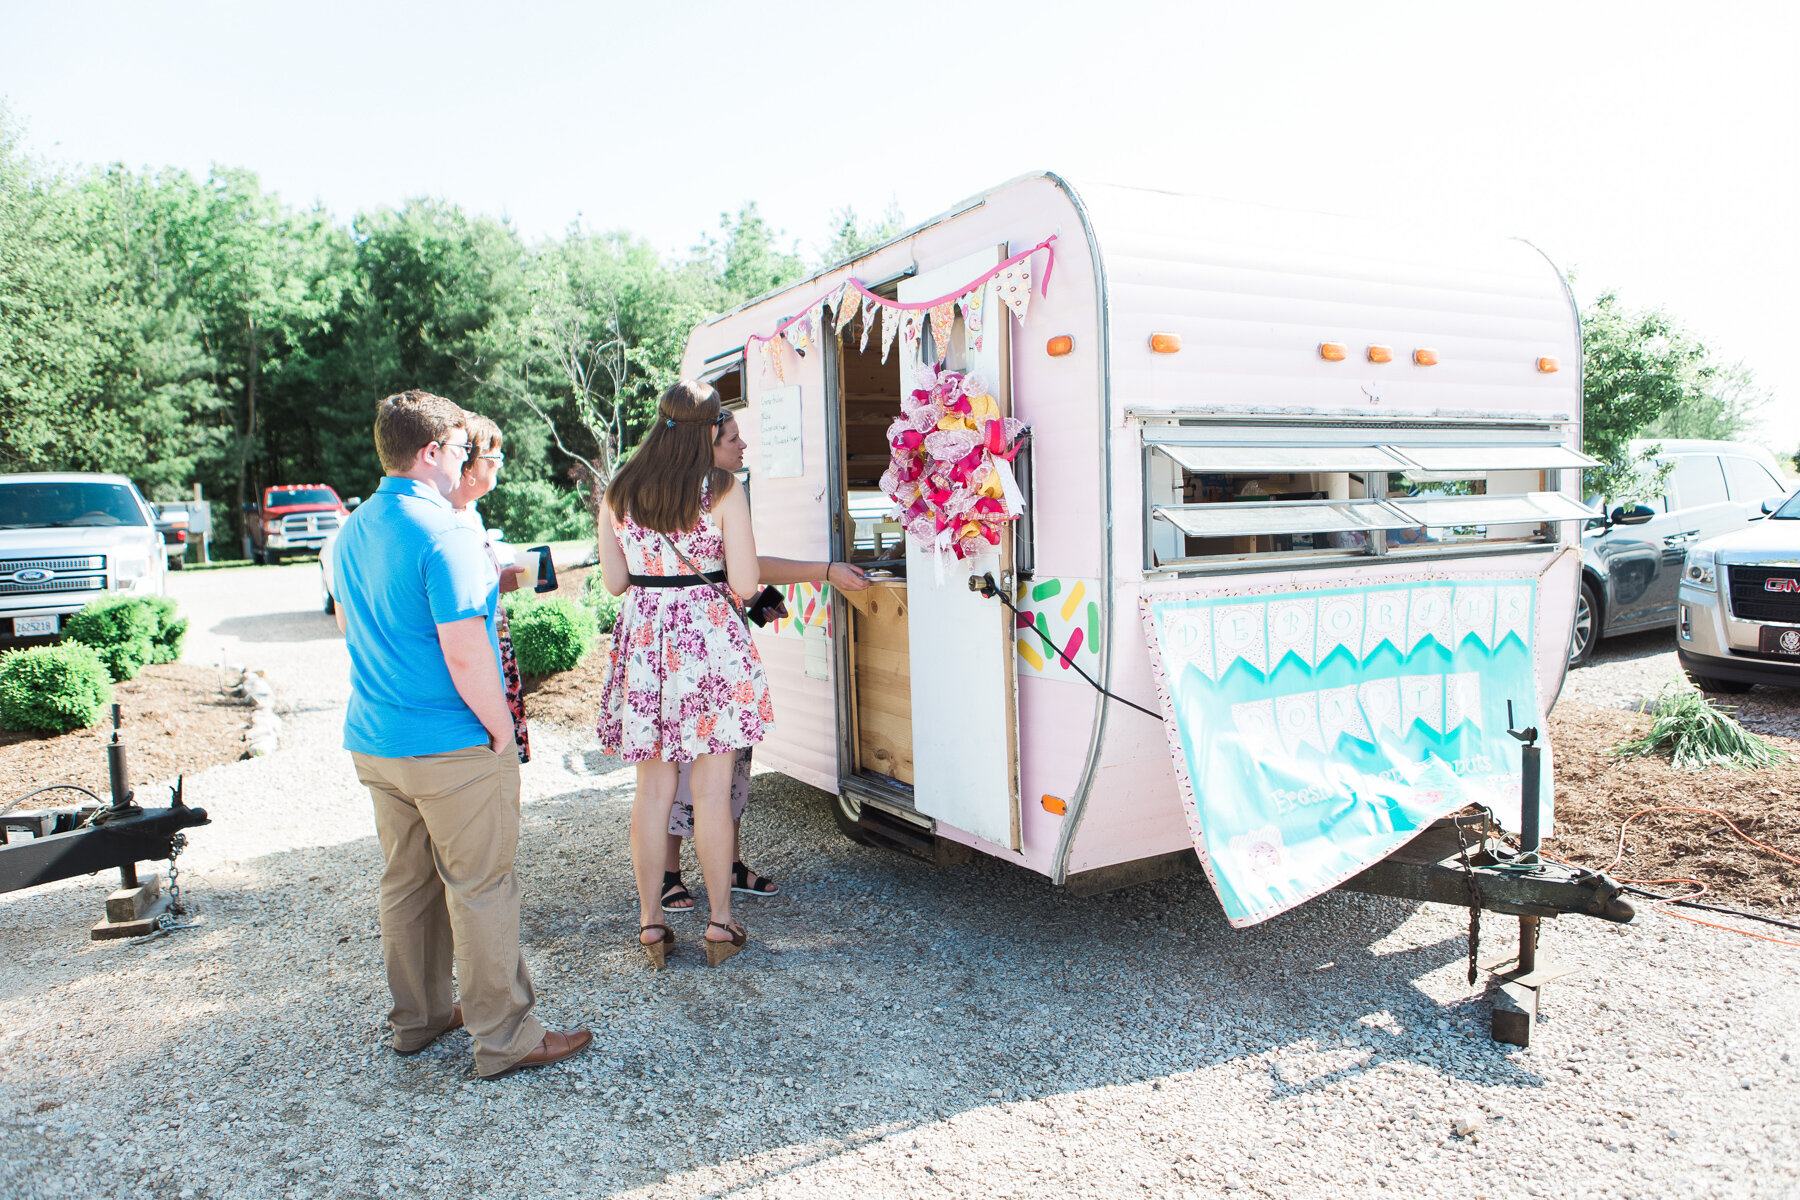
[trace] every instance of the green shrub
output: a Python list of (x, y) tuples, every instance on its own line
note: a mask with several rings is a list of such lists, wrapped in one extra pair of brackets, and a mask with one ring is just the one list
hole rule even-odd
[(145, 606), (154, 621), (151, 635), (152, 655), (149, 661), (156, 664), (173, 662), (179, 659), (188, 626), (187, 618), (177, 617), (177, 605), (172, 599), (162, 596), (141, 597), (137, 602)]
[(586, 576), (579, 601), (593, 612), (598, 624), (598, 633), (609, 634), (614, 629), (625, 597), (611, 595), (606, 591), (601, 572), (597, 570)]
[(106, 666), (114, 682), (135, 678), (155, 654), (153, 639), (157, 626), (157, 617), (141, 599), (122, 596), (107, 596), (93, 601), (67, 619), (63, 630), (67, 638), (92, 648)]
[(571, 669), (580, 663), (593, 646), (598, 634), (596, 618), (590, 610), (570, 600), (559, 598), (521, 607), (511, 618), (511, 636), (519, 668), (523, 674), (541, 676)]
[(10, 730), (37, 730), (61, 733), (89, 727), (112, 698), (112, 687), (107, 668), (93, 648), (74, 642), (57, 643), (0, 655), (0, 726)]

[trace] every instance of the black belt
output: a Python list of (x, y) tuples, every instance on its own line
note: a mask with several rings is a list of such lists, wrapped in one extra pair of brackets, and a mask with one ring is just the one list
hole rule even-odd
[(675, 588), (699, 586), (708, 586), (713, 583), (723, 583), (726, 579), (726, 572), (722, 570), (698, 575), (647, 576), (634, 574), (627, 575), (629, 586), (648, 588)]

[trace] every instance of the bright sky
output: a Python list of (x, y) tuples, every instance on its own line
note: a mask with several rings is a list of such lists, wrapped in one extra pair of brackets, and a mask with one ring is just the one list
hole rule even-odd
[(571, 223), (631, 231), (680, 252), (747, 199), (810, 253), (827, 238), (830, 210), (848, 203), (872, 217), (896, 200), (910, 224), (982, 188), (1033, 168), (1309, 209), (1377, 215), (1531, 239), (1576, 276), (1580, 299), (1614, 288), (1630, 306), (1664, 306), (1727, 360), (1743, 359), (1777, 395), (1763, 433), (1779, 453), (1800, 446), (1799, 235), (1793, 215), (1800, 192), (1800, 6), (1787, 1), (1512, 3), (1048, 0), (760, 5), (709, 0), (498, 5), (447, 0), (431, 8), (382, 0), (296, 4), (0, 1), (0, 90), (36, 152), (63, 163), (249, 167), (292, 202), (320, 202), (339, 217), (428, 194), (511, 219), (528, 236), (554, 235)]

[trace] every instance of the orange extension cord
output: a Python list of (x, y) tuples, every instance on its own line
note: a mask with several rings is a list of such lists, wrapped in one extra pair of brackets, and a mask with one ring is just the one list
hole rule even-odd
[[(1745, 833), (1720, 811), (1711, 808), (1682, 806), (1656, 806), (1642, 809), (1634, 813), (1622, 823), (1615, 857), (1601, 871), (1608, 872), (1624, 858), (1625, 831), (1631, 822), (1641, 816), (1656, 812), (1673, 811), (1709, 814), (1717, 817), (1738, 836), (1753, 846), (1800, 866), (1800, 858), (1763, 843)], [(1675, 910), (1671, 907), (1663, 907), (1664, 913), (1693, 923), (1791, 947), (1800, 948), (1800, 941), (1779, 938), (1700, 919)], [(1692, 900), (1709, 892), (1709, 886), (1701, 880), (1689, 878), (1665, 879), (1620, 879), (1619, 882), (1639, 885), (1685, 883), (1693, 885), (1699, 889), (1693, 893), (1651, 901), (1653, 906), (1671, 905), (1678, 900)]]

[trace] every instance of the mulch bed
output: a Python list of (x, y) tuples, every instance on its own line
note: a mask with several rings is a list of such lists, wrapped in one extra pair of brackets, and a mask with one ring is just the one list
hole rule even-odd
[[(610, 650), (610, 636), (602, 635), (587, 657), (574, 669), (549, 676), (524, 676), (523, 684), (529, 721), (592, 734), (598, 724), (600, 694)], [(559, 589), (545, 596), (579, 597), (587, 576), (600, 570), (597, 566), (559, 570)]]
[[(1713, 809), (1753, 838), (1800, 858), (1800, 757), (1765, 771), (1676, 771), (1664, 757), (1624, 757), (1607, 753), (1612, 747), (1644, 735), (1651, 721), (1647, 715), (1622, 710), (1562, 704), (1555, 709), (1549, 722), (1555, 760), (1555, 837), (1544, 842), (1545, 851), (1572, 863), (1599, 868), (1614, 861), (1622, 824), (1640, 810), (1664, 805)], [(1662, 811), (1633, 819), (1625, 832), (1625, 854), (1609, 872), (1615, 879), (1643, 880), (1645, 889), (1668, 895), (1692, 891), (1692, 885), (1663, 880), (1700, 879), (1711, 891), (1705, 902), (1747, 908), (1800, 921), (1800, 867), (1744, 843), (1716, 814)], [(1769, 740), (1791, 753), (1800, 752), (1800, 741), (1778, 737)]]
[[(147, 666), (135, 680), (114, 684), (114, 700), (122, 706), (122, 734), (128, 746), (128, 772), (141, 804), (154, 807), (167, 806), (167, 793), (150, 794), (145, 785), (239, 759), (245, 751), (244, 733), (251, 710), (240, 700), (220, 694), (217, 670), (176, 663)], [(106, 746), (111, 738), (111, 713), (108, 707), (94, 726), (58, 736), (0, 730), (0, 807), (37, 788), (60, 783), (80, 784), (104, 799), (110, 798)], [(25, 808), (64, 806), (84, 800), (79, 793), (58, 790), (26, 802)]]

